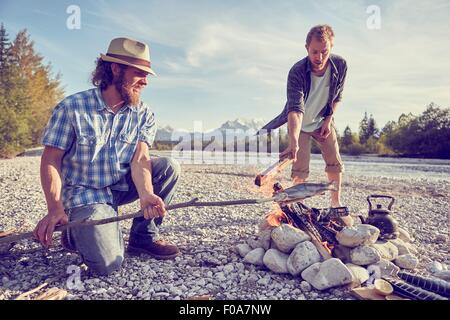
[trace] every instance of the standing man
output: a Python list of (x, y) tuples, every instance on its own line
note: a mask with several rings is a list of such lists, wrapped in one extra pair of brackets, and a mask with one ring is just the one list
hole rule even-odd
[(309, 169), (311, 142), (311, 138), (317, 141), (321, 149), (326, 165), (325, 170), (330, 181), (334, 181), (338, 190), (331, 192), (331, 207), (341, 207), (340, 190), (343, 171), (344, 167), (340, 155), (335, 129), (332, 124), (333, 116), (341, 99), (347, 70), (346, 62), (342, 57), (331, 54), (334, 38), (334, 33), (331, 27), (327, 25), (318, 25), (311, 29), (306, 38), (306, 48), (308, 55), (293, 66), (289, 73), (287, 83), (287, 102), (282, 113), (261, 129), (274, 130), (288, 121), (289, 147), (281, 153), (279, 157), (288, 156), (294, 160), (291, 175), (295, 184), (304, 183), (309, 175)]
[[(150, 158), (149, 151), (154, 139), (156, 128), (154, 116), (147, 105), (140, 101), (141, 90), (147, 85), (147, 75), (156, 73), (151, 69), (149, 47), (144, 43), (126, 38), (116, 38), (111, 41), (106, 55), (101, 55), (92, 76), (92, 82), (95, 88), (72, 95), (61, 101), (55, 108), (44, 133), (42, 142), (45, 147), (41, 160), (41, 183), (46, 198), (48, 213), (37, 225), (34, 231), (35, 237), (46, 247), (50, 246), (55, 225), (81, 219), (95, 220), (117, 216), (119, 206), (139, 199), (144, 216), (133, 220), (130, 234), (128, 250), (137, 253), (146, 253), (158, 259), (170, 259), (179, 255), (179, 248), (158, 238), (158, 228), (166, 212), (165, 208), (174, 194), (180, 171), (178, 163), (169, 158)], [(79, 252), (85, 263), (92, 271), (101, 275), (107, 275), (120, 268), (124, 258), (124, 247), (119, 222), (71, 229), (62, 233), (62, 242), (65, 247)]]

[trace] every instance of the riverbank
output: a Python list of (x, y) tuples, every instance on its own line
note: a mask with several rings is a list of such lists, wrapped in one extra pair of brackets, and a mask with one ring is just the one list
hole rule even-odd
[[(319, 291), (302, 288), (298, 277), (274, 274), (266, 269), (242, 263), (242, 259), (234, 250), (234, 246), (256, 233), (258, 223), (271, 209), (270, 203), (252, 206), (209, 208), (188, 208), (169, 212), (160, 232), (164, 238), (180, 246), (183, 255), (172, 261), (159, 261), (146, 256), (127, 256), (122, 270), (108, 277), (89, 278), (82, 272), (82, 288), (69, 289), (67, 267), (81, 263), (78, 255), (64, 251), (57, 240), (52, 249), (44, 254), (39, 245), (31, 241), (21, 242), (12, 249), (10, 254), (0, 259), (0, 299), (12, 299), (46, 281), (69, 292), (68, 299), (186, 299), (193, 296), (208, 295), (213, 299), (353, 299), (347, 289), (337, 288), (324, 291)], [(348, 163), (343, 188), (343, 205), (348, 206), (352, 215), (367, 214), (368, 208), (366, 198), (369, 194), (388, 194), (396, 198), (393, 211), (401, 226), (414, 237), (420, 263), (417, 270), (426, 272), (426, 265), (432, 261), (450, 264), (448, 259), (450, 179), (446, 173), (437, 173), (438, 179), (398, 174), (395, 178), (381, 175), (365, 174), (364, 168), (377, 167), (372, 162), (360, 162), (355, 170)], [(0, 200), (0, 230), (15, 228), (22, 232), (32, 230), (37, 222), (45, 215), (46, 207), (39, 179), (39, 156), (29, 156), (0, 161), (0, 188), (4, 191)], [(173, 203), (184, 202), (196, 197), (206, 201), (255, 198), (262, 195), (253, 183), (254, 177), (265, 165), (234, 165), (182, 164), (182, 177)], [(322, 161), (312, 161), (310, 181), (319, 182), (325, 181)], [(328, 197), (324, 195), (309, 199), (306, 203), (311, 206), (328, 207)], [(138, 210), (138, 203), (121, 207), (120, 213), (130, 213)], [(278, 179), (285, 185), (289, 184), (289, 169)], [(127, 241), (131, 221), (121, 223)]]

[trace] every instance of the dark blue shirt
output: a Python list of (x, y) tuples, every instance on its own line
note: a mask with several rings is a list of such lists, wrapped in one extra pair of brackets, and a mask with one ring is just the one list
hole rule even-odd
[[(261, 130), (272, 130), (277, 128), (286, 123), (288, 118), (288, 113), (292, 111), (305, 113), (305, 101), (307, 100), (311, 85), (311, 64), (308, 57), (306, 57), (294, 64), (294, 65), (289, 72), (287, 83), (287, 101), (283, 110), (282, 113), (265, 125)], [(336, 102), (341, 101), (347, 70), (347, 65), (345, 60), (341, 57), (337, 55), (331, 54), (329, 58), (329, 63), (331, 67), (330, 87), (328, 100), (322, 111), (322, 116), (326, 117), (333, 114), (332, 105)]]

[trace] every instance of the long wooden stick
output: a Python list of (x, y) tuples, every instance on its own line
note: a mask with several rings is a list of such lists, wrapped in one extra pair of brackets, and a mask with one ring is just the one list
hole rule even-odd
[(22, 294), (15, 298), (15, 300), (25, 300), (34, 293), (38, 291), (44, 287), (48, 285), (48, 283), (44, 283), (35, 288)]
[[(187, 202), (166, 206), (166, 210), (173, 210), (181, 208), (190, 207), (225, 206), (240, 205), (257, 204), (265, 202), (274, 201), (274, 198), (251, 199), (210, 202), (198, 202), (198, 198), (195, 198)], [(68, 223), (64, 225), (57, 225), (54, 232), (63, 231), (69, 228), (99, 225), (130, 219), (143, 216), (142, 210), (138, 211), (138, 212), (116, 217), (107, 218), (98, 220), (79, 220)], [(27, 232), (25, 233), (0, 238), (0, 244), (16, 242), (17, 241), (33, 237), (33, 232)]]
[(266, 182), (270, 180), (271, 179), (269, 178), (274, 176), (280, 172), (288, 165), (292, 162), (292, 158), (291, 160), (288, 156), (284, 156), (286, 157), (281, 158), (275, 163), (272, 164), (266, 169), (255, 177), (255, 185), (259, 186), (259, 187), (263, 186)]

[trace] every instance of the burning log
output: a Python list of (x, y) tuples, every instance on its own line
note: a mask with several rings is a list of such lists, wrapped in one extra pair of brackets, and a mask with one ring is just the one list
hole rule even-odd
[[(311, 241), (315, 246), (324, 260), (332, 259), (331, 250), (323, 240), (320, 234), (316, 228), (312, 225), (306, 216), (301, 213), (301, 209), (299, 210), (300, 207), (296, 204), (290, 206), (293, 210), (286, 206), (282, 208), (283, 212), (287, 215), (290, 220), (292, 220), (294, 225), (305, 232), (311, 237)], [(300, 214), (297, 213), (300, 211)]]
[[(332, 258), (331, 251), (333, 245), (337, 243), (335, 236), (338, 231), (342, 230), (343, 225), (339, 224), (339, 218), (348, 214), (348, 210), (346, 207), (325, 209), (310, 208), (302, 203), (298, 202), (297, 203), (285, 204), (280, 204), (280, 208), (291, 223), (308, 234), (311, 238), (311, 242), (314, 244), (324, 260)], [(274, 186), (275, 193), (282, 192), (283, 188), (280, 183), (276, 183)]]
[[(280, 204), (280, 208), (288, 219), (293, 225), (307, 233), (311, 237), (311, 241), (317, 249), (324, 260), (332, 258), (331, 254), (331, 250), (328, 246), (326, 242), (324, 242), (320, 233), (311, 221), (311, 216), (303, 209), (307, 208), (304, 204), (300, 203), (293, 203), (285, 205)], [(275, 193), (284, 191), (280, 183), (276, 183), (273, 188), (274, 188)]]
[(258, 187), (262, 186), (274, 176), (281, 171), (288, 165), (292, 162), (292, 159), (291, 159), (286, 156), (286, 157), (280, 159), (275, 163), (270, 166), (255, 177), (255, 183)]

